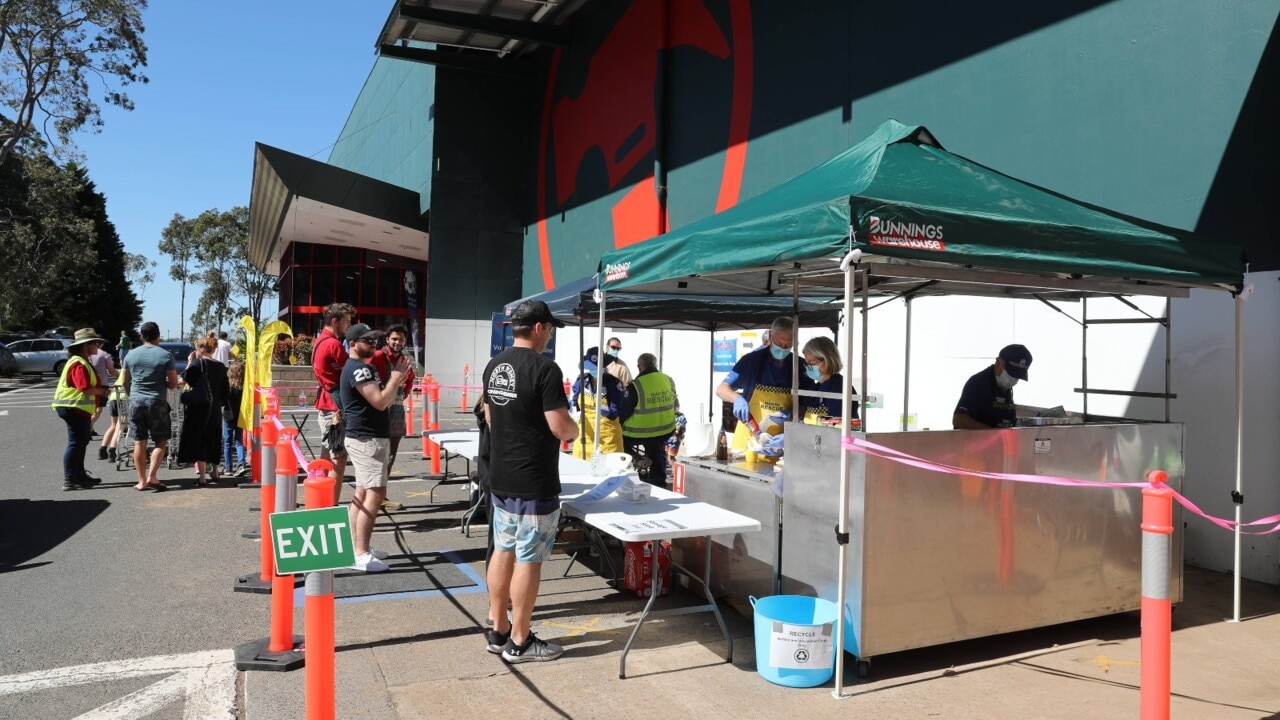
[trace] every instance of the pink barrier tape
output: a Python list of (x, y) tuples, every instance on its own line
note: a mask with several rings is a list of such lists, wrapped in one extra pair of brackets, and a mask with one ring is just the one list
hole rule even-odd
[[(483, 386), (473, 385), (458, 385), (434, 384), (433, 387), (455, 389), (483, 389)], [(421, 384), (417, 384), (411, 387), (415, 390), (424, 391), (428, 385)]]
[[(289, 443), (298, 461), (300, 467), (305, 467), (311, 462), (305, 456), (301, 450), (296, 438)], [(285, 429), (278, 417), (274, 416), (267, 416), (279, 431)]]
[[(855, 437), (848, 437), (844, 443), (845, 448), (859, 453), (934, 472), (1026, 483), (1063, 486), (1084, 486), (1098, 488), (1124, 488), (1169, 487), (1164, 483), (1130, 482), (1103, 482), (1044, 475), (1032, 475), (972, 470), (922, 459), (904, 452)], [(1184, 496), (1170, 487), (1173, 497), (1187, 510), (1225, 529), (1234, 531), (1238, 524), (1234, 521), (1209, 515)], [(1271, 525), (1269, 529), (1242, 534), (1262, 535), (1280, 532), (1280, 513), (1252, 521), (1239, 523), (1240, 528)]]

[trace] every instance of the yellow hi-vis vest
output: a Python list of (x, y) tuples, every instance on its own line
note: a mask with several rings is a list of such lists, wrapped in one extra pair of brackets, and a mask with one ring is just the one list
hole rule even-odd
[(68, 382), (69, 373), (74, 365), (78, 363), (84, 365), (89, 375), (89, 387), (97, 386), (97, 376), (91, 364), (79, 355), (71, 355), (64, 366), (51, 404), (52, 408), (66, 407), (78, 409), (90, 415), (95, 411), (96, 407), (95, 397), (87, 392), (81, 392)]
[(674, 431), (676, 422), (675, 411), (676, 394), (672, 380), (662, 372), (654, 371), (636, 377), (631, 384), (636, 388), (637, 402), (634, 412), (623, 424), (623, 434), (628, 437), (641, 438), (664, 437), (669, 435)]

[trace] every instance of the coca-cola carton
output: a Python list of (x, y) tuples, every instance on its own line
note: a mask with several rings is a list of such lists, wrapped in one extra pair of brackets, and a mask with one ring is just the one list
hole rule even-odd
[[(626, 542), (624, 546), (624, 589), (633, 592), (640, 597), (648, 597), (651, 592), (651, 580), (653, 568), (652, 555), (652, 544), (648, 542)], [(668, 595), (671, 587), (670, 543), (665, 541), (660, 543), (660, 552), (658, 560), (662, 579), (661, 595)]]

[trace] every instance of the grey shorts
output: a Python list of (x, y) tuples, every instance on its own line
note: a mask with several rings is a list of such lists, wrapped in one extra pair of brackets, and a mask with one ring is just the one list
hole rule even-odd
[(389, 476), (388, 458), (389, 454), (389, 439), (385, 438), (360, 439), (348, 436), (345, 441), (350, 463), (354, 470), (356, 488), (386, 488)]
[[(319, 411), (318, 418), (322, 440), (322, 447), (326, 450), (332, 451), (326, 438), (328, 429), (335, 421), (338, 416), (337, 411)], [(345, 452), (336, 455), (345, 455)]]
[(150, 440), (158, 444), (166, 442), (172, 437), (172, 427), (169, 406), (166, 397), (145, 398), (133, 398), (130, 403), (129, 418), (130, 432), (135, 442), (146, 442)]

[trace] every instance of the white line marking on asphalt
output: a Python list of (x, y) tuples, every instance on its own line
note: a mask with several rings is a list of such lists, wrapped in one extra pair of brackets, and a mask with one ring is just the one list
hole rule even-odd
[(9, 414), (7, 410), (0, 410), (0, 416), (6, 416)]
[(228, 720), (234, 717), (236, 672), (233, 651), (219, 650), (81, 665), (0, 677), (0, 696), (162, 674), (167, 675), (158, 681), (79, 716), (74, 720), (137, 720), (148, 716), (160, 709), (185, 698), (184, 720), (196, 720), (224, 718)]

